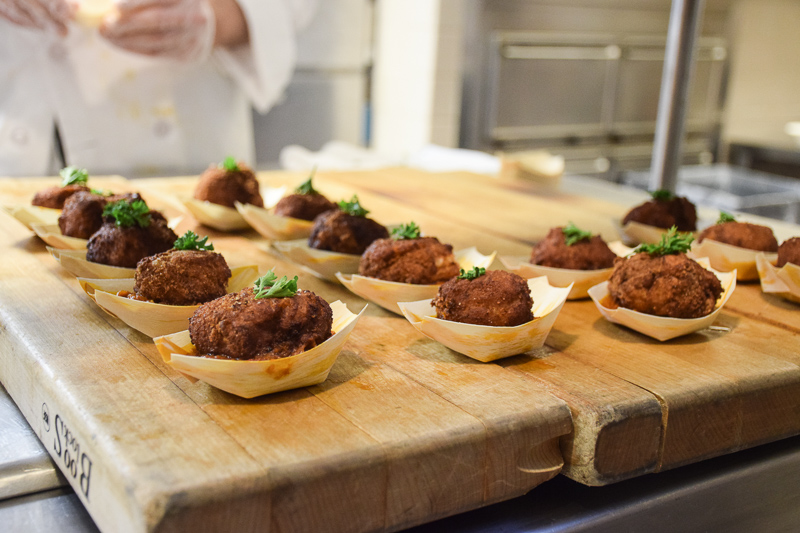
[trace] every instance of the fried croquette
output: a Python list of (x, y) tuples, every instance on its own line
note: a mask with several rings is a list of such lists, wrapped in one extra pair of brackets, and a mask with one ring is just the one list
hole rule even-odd
[(492, 270), (481, 276), (471, 280), (454, 278), (444, 283), (432, 303), (436, 310), (437, 318), (458, 322), (491, 326), (517, 326), (533, 320), (532, 308), (533, 302), (526, 280), (515, 274), (499, 270)]
[(157, 303), (172, 305), (194, 305), (204, 303), (226, 294), (228, 282), (231, 272), (223, 256), (211, 251), (174, 249), (141, 259), (136, 266), (134, 292), (145, 299)]
[(376, 221), (365, 217), (351, 215), (340, 210), (332, 210), (319, 215), (314, 221), (308, 243), (311, 248), (349, 254), (361, 255), (372, 242), (378, 239), (390, 237), (387, 229)]
[(783, 242), (778, 249), (777, 268), (783, 267), (786, 263), (791, 263), (800, 267), (800, 237), (794, 237)]
[(636, 222), (665, 229), (676, 226), (679, 231), (695, 231), (697, 222), (696, 208), (690, 201), (683, 197), (673, 197), (669, 199), (661, 199), (655, 198), (634, 208), (626, 214), (622, 221), (623, 226), (629, 222)]
[(32, 205), (37, 206), (59, 209), (63, 209), (65, 201), (71, 196), (79, 192), (90, 192), (90, 188), (83, 185), (68, 185), (63, 187), (59, 186), (49, 188), (36, 193), (32, 201)]
[(58, 219), (58, 224), (62, 234), (67, 236), (85, 239), (89, 239), (103, 225), (103, 210), (107, 203), (124, 199), (134, 201), (142, 198), (135, 193), (105, 196), (91, 192), (81, 191), (70, 196), (64, 203), (63, 209)]
[(754, 250), (768, 252), (776, 252), (778, 249), (778, 244), (771, 228), (765, 226), (742, 222), (731, 221), (733, 222), (724, 222), (708, 227), (699, 234), (697, 238), (698, 243), (707, 239), (739, 247)]
[(587, 239), (581, 239), (568, 247), (562, 227), (558, 227), (550, 230), (544, 240), (540, 241), (533, 249), (530, 263), (543, 266), (558, 268), (582, 270), (593, 270), (611, 268), (617, 256), (609, 248), (600, 236), (595, 235)]
[(423, 237), (422, 238), (397, 240), (390, 238), (376, 240), (366, 249), (359, 263), (359, 275), (390, 281), (415, 284), (434, 284), (443, 282), (458, 275), (460, 270), (453, 254), (452, 245), (443, 244), (433, 237)]
[(260, 193), (259, 184), (253, 171), (239, 162), (237, 170), (228, 170), (212, 165), (201, 175), (193, 196), (199, 200), (233, 208), (235, 207), (235, 202), (263, 207), (263, 200)]
[(140, 260), (145, 257), (166, 251), (172, 248), (177, 236), (168, 226), (166, 220), (162, 214), (156, 211), (150, 211), (150, 224), (146, 227), (135, 226), (125, 227), (117, 226), (113, 220), (107, 217), (100, 229), (92, 235), (88, 242), (86, 259), (89, 261), (118, 267), (135, 268)]
[(717, 300), (723, 291), (720, 281), (714, 274), (683, 254), (674, 254), (659, 256), (652, 256), (647, 253), (638, 253), (626, 259), (618, 259), (608, 285), (610, 296), (616, 305), (644, 313), (658, 316), (680, 318), (697, 318), (707, 315), (713, 311)]
[(250, 287), (236, 293), (229, 294), (200, 306), (190, 319), (189, 332), (198, 354), (235, 359), (265, 360), (276, 359), (295, 355), (319, 345), (332, 336), (332, 310), (326, 301), (312, 292), (304, 290), (298, 292), (295, 296), (282, 298), (254, 298), (254, 288)]
[(322, 195), (318, 194), (293, 194), (283, 197), (276, 205), (274, 209), (274, 214), (303, 220), (312, 221), (318, 216), (324, 212), (338, 209), (337, 205), (326, 198)]

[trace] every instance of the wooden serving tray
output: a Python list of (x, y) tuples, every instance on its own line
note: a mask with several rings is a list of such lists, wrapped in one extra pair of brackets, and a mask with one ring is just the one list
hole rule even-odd
[[(700, 460), (800, 433), (800, 356), (798, 306), (761, 294), (757, 285), (739, 286), (714, 328), (663, 344), (605, 321), (589, 301), (567, 302), (542, 350), (485, 365), (463, 357), (418, 334), (405, 320), (370, 305), (324, 384), (250, 400), (236, 398), (200, 382), (193, 384), (164, 365), (151, 340), (101, 311), (45, 251), (43, 244), (19, 223), (0, 212), (0, 378), (97, 523), (105, 531), (186, 530), (199, 527), (224, 531), (363, 531), (396, 530), (522, 494), (560, 472), (586, 484), (599, 485)], [(462, 174), (436, 175), (397, 169), (359, 173), (318, 174), (314, 185), (334, 201), (356, 193), (382, 224), (416, 221), (424, 231), (460, 248), (471, 246), (500, 255), (526, 255), (550, 227), (572, 221), (614, 239), (612, 219), (625, 212), (626, 206)], [(339, 286), (321, 281), (272, 255), (256, 232), (224, 235), (198, 226), (189, 218), (178, 228), (207, 234), (232, 265), (253, 264), (300, 276), (300, 286), (359, 310), (365, 302)], [(155, 207), (176, 215), (173, 194), (190, 194), (195, 178), (129, 181)], [(3, 180), (0, 203), (24, 202), (51, 180)], [(266, 184), (294, 186), (306, 178), (301, 174), (271, 173), (260, 176)]]

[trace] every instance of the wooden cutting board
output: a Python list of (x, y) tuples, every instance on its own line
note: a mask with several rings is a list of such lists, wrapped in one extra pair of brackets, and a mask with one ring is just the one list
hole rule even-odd
[[(108, 531), (148, 531), (205, 527), (230, 531), (395, 530), (522, 494), (558, 473), (563, 459), (565, 474), (587, 484), (600, 485), (730, 452), (800, 432), (800, 361), (798, 307), (761, 294), (758, 285), (739, 286), (714, 328), (663, 344), (604, 321), (590, 302), (568, 302), (543, 349), (490, 364), (479, 364), (419, 335), (406, 321), (370, 305), (325, 384), (252, 400), (241, 400), (199, 382), (193, 384), (164, 365), (150, 340), (97, 308), (24, 227), (0, 212), (0, 378), (101, 528)], [(570, 220), (615, 239), (613, 219), (625, 212), (627, 206), (516, 184), (501, 184), (466, 174), (435, 175), (397, 169), (360, 173), (320, 173), (314, 184), (333, 199), (349, 198), (355, 191), (377, 220), (388, 224), (415, 220), (424, 231), (458, 247), (473, 246), (502, 255), (526, 255), (550, 227)], [(315, 279), (264, 250), (265, 242), (252, 232), (228, 236), (195, 226), (188, 217), (179, 227), (207, 233), (232, 265), (252, 264), (300, 275), (300, 285), (358, 311), (365, 303), (342, 287)], [(195, 178), (130, 181), (151, 204), (176, 214), (173, 195), (191, 193)], [(48, 181), (2, 180), (1, 204), (25, 202)], [(306, 178), (298, 174), (271, 173), (260, 176), (266, 184), (293, 186)]]
[[(4, 259), (0, 265), (0, 378), (101, 529), (108, 531), (204, 530), (239, 531), (370, 531), (398, 529), (520, 495), (559, 473), (562, 463), (558, 439), (571, 430), (569, 408), (542, 386), (494, 365), (475, 365), (418, 335), (404, 319), (394, 318), (373, 306), (341, 355), (327, 381), (314, 387), (246, 401), (181, 377), (162, 362), (151, 341), (98, 309), (23, 226), (3, 214), (0, 219), (0, 248)], [(219, 235), (214, 242), (232, 264), (253, 264), (287, 273), (296, 268), (270, 256), (244, 237)], [(343, 299), (357, 311), (365, 303), (344, 290), (301, 273), (301, 286), (316, 290), (330, 300)]]

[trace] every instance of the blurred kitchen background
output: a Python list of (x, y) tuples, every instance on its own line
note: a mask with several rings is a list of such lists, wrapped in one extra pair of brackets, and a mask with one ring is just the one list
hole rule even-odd
[[(671, 1), (665, 0), (321, 0), (314, 21), (300, 36), (298, 67), (282, 103), (263, 116), (255, 114), (258, 167), (278, 168), (281, 148), (292, 143), (316, 152), (331, 139), (369, 148), (389, 157), (403, 158), (430, 144), (524, 157), (542, 150), (563, 157), (565, 174), (592, 176), (645, 189), (647, 184)], [(678, 192), (702, 204), (800, 222), (800, 40), (796, 29), (800, 18), (799, 0), (706, 0), (690, 93)]]

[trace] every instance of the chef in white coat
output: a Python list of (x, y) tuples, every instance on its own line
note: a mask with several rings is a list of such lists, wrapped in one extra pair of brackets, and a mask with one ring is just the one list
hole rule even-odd
[[(0, 0), (0, 176), (52, 175), (62, 163), (84, 167), (94, 174), (117, 173), (129, 176), (196, 173), (230, 155), (253, 165), (255, 156), (251, 106), (263, 113), (276, 103), (288, 83), (295, 63), (295, 33), (309, 21), (316, 0), (114, 0), (111, 11), (95, 21), (82, 16), (81, 6), (74, 0)], [(59, 151), (54, 132), (57, 125), (61, 146)]]

